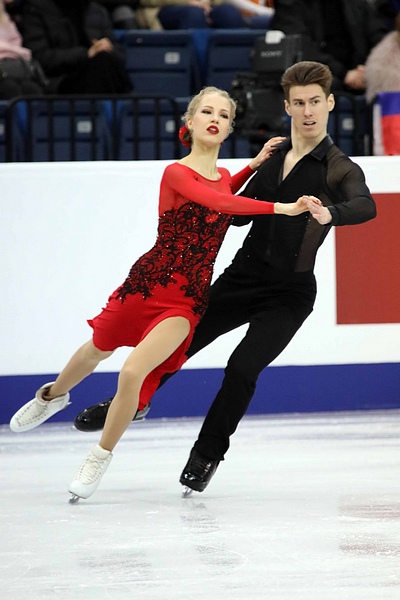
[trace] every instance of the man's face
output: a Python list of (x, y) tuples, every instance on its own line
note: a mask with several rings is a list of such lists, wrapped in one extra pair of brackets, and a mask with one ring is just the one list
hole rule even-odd
[(332, 94), (326, 97), (324, 92), (320, 85), (316, 84), (302, 86), (295, 86), (290, 89), (289, 94), (289, 101), (285, 101), (285, 109), (287, 113), (292, 119), (292, 132), (306, 139), (322, 138), (326, 135), (327, 124), (330, 111), (334, 108), (334, 98)]

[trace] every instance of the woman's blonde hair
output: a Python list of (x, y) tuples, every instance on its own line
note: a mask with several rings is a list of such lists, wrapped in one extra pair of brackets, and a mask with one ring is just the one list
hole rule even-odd
[(188, 105), (185, 113), (182, 117), (182, 121), (187, 125), (187, 120), (192, 119), (203, 97), (208, 94), (218, 94), (223, 97), (227, 99), (230, 105), (230, 128), (229, 133), (233, 132), (234, 120), (236, 112), (236, 103), (226, 91), (213, 86), (205, 86), (199, 93), (192, 97)]

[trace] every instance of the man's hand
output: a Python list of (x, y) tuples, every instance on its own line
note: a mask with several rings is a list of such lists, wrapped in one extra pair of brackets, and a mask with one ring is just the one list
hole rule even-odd
[(365, 69), (364, 65), (358, 65), (357, 68), (349, 70), (346, 74), (344, 79), (344, 83), (349, 89), (360, 90), (364, 90), (366, 86), (365, 75)]
[(294, 203), (284, 203), (276, 202), (274, 205), (274, 210), (275, 214), (283, 214), (289, 216), (296, 216), (304, 212), (311, 211), (310, 207), (318, 207), (323, 208), (322, 203), (319, 199), (313, 196), (302, 196)]
[[(322, 225), (329, 224), (332, 220), (332, 216), (328, 208), (322, 205), (321, 201), (317, 198), (313, 196), (303, 196), (302, 198), (307, 208), (313, 217), (315, 219)], [(318, 200), (318, 202), (315, 201)]]
[(89, 48), (88, 53), (88, 57), (91, 58), (93, 57), (100, 52), (104, 51), (107, 52), (112, 52), (113, 50), (113, 45), (111, 41), (107, 38), (103, 38), (99, 40), (92, 40), (92, 46)]

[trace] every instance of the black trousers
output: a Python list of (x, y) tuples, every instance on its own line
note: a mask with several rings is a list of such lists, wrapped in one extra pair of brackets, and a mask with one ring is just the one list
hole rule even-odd
[(12, 99), (19, 96), (36, 95), (40, 95), (44, 94), (44, 90), (39, 84), (34, 81), (30, 80), (17, 80), (10, 78), (0, 79), (0, 99), (6, 99), (4, 100)]
[(128, 93), (132, 91), (132, 86), (127, 72), (120, 57), (114, 53), (106, 52), (100, 52), (92, 58), (88, 58), (77, 65), (76, 69), (71, 72), (62, 78), (57, 87), (56, 92), (60, 94), (109, 94)]
[(246, 334), (229, 358), (225, 371), (222, 385), (209, 410), (194, 446), (201, 454), (212, 460), (222, 460), (229, 447), (230, 439), (247, 410), (255, 391), (258, 376), (284, 349), (312, 311), (316, 295), (316, 284), (313, 272), (301, 273), (291, 273), (279, 271), (266, 267), (262, 277), (256, 277), (248, 272), (238, 273), (233, 264), (217, 280), (211, 288), (209, 304), (205, 314), (196, 329), (192, 343), (188, 351), (188, 357), (192, 356), (223, 334), (233, 330), (244, 324), (249, 324)]

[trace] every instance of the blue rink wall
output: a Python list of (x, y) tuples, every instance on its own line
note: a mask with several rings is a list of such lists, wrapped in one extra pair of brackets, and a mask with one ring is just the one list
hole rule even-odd
[[(35, 390), (45, 382), (53, 380), (75, 350), (91, 336), (87, 320), (98, 314), (111, 292), (123, 281), (135, 259), (153, 244), (156, 232), (159, 183), (167, 161), (102, 163), (0, 164), (2, 195), (0, 199), (0, 287), (2, 299), (0, 361), (0, 423), (7, 423), (14, 412), (34, 395)], [(370, 322), (338, 324), (336, 301), (337, 284), (335, 235), (332, 230), (319, 252), (316, 267), (318, 294), (314, 310), (287, 348), (261, 376), (248, 414), (339, 411), (400, 408), (400, 322), (384, 322), (384, 298), (379, 300), (379, 316)], [(224, 336), (195, 356), (154, 396), (150, 418), (201, 416), (205, 414), (222, 380), (224, 367), (232, 350), (240, 340), (245, 327)], [(71, 421), (80, 410), (114, 394), (119, 370), (129, 350), (120, 349), (72, 392), (72, 404), (52, 419)], [(372, 193), (387, 195), (400, 193), (400, 157), (363, 157), (354, 159), (363, 167)], [(215, 275), (219, 274), (232, 258), (248, 229), (231, 227), (216, 262)], [(234, 173), (248, 162), (242, 159), (219, 161)], [(398, 283), (390, 294), (390, 281), (400, 279), (400, 268), (396, 260), (398, 274), (388, 276), (389, 292), (385, 294), (393, 300), (399, 289)], [(383, 248), (382, 240), (376, 239), (376, 248), (368, 248), (365, 261), (377, 260), (375, 249)], [(365, 303), (376, 297), (380, 287), (372, 281)], [(357, 244), (351, 243), (347, 253), (363, 254)], [(395, 211), (392, 218), (398, 220), (397, 232), (400, 227), (400, 211)], [(356, 279), (348, 282), (350, 290), (358, 285)]]
[[(306, 413), (312, 412), (393, 409), (400, 408), (400, 364), (388, 364), (270, 367), (262, 373), (248, 414)], [(218, 389), (223, 377), (223, 369), (185, 369), (176, 374), (155, 393), (148, 418), (171, 418), (204, 416)], [(71, 422), (79, 411), (114, 394), (118, 373), (97, 373), (80, 384), (72, 394), (70, 406), (50, 420)], [(30, 399), (33, 391), (46, 381), (51, 381), (55, 375), (31, 375), (27, 376), (4, 376), (0, 378), (0, 423), (6, 423), (25, 400)]]

